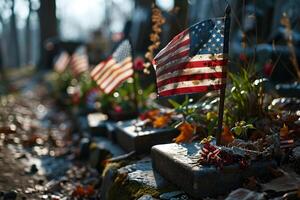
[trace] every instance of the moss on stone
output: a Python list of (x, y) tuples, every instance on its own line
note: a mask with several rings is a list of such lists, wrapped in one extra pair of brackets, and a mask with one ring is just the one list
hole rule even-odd
[(160, 193), (157, 189), (150, 187), (147, 186), (135, 181), (130, 181), (128, 180), (126, 175), (122, 174), (118, 174), (120, 175), (117, 175), (113, 184), (109, 190), (108, 195), (108, 199), (111, 200), (130, 200), (137, 199), (145, 194), (148, 194), (154, 197), (158, 197)]
[(127, 161), (121, 161), (123, 162), (119, 162), (111, 163), (107, 164), (104, 170), (103, 169), (102, 177), (104, 177), (109, 173), (107, 172), (112, 172), (112, 180), (113, 180), (106, 194), (106, 199), (111, 200), (130, 200), (137, 199), (146, 194), (148, 194), (155, 198), (159, 198), (159, 195), (166, 192), (170, 192), (175, 190), (179, 190), (172, 185), (167, 185), (162, 188), (155, 188), (134, 180), (129, 180), (127, 174), (128, 173), (121, 173), (117, 171), (119, 169), (124, 166), (128, 165), (131, 162)]

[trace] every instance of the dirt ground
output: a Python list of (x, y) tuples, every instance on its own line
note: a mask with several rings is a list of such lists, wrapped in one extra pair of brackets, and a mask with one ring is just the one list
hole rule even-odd
[[(33, 194), (33, 188), (38, 188), (40, 183), (41, 185), (44, 181), (44, 177), (37, 174), (33, 175), (31, 174), (27, 174), (26, 170), (29, 166), (24, 165), (19, 158), (15, 158), (16, 155), (6, 146), (0, 148), (0, 191), (3, 198), (8, 195), (8, 193), (16, 192), (17, 196), (17, 199), (41, 199), (41, 193), (38, 193), (35, 189)], [(27, 158), (20, 158), (25, 159)]]

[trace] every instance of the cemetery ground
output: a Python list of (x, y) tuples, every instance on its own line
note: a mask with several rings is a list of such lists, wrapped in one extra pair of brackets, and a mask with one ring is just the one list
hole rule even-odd
[[(131, 146), (128, 150), (117, 134), (121, 134), (116, 122), (109, 122), (109, 125), (98, 129), (92, 128), (87, 116), (76, 110), (64, 106), (51, 95), (51, 86), (38, 74), (33, 78), (12, 76), (8, 94), (1, 97), (0, 174), (0, 199), (151, 199), (271, 199), (299, 199), (299, 186), (300, 182), (299, 169), (299, 147), (294, 149), (293, 160), (280, 161), (273, 159), (267, 167), (258, 163), (258, 169), (235, 182), (235, 177), (242, 176), (243, 171), (237, 167), (228, 171), (226, 167), (220, 170), (213, 167), (206, 168), (213, 171), (207, 176), (197, 172), (191, 174), (188, 168), (183, 166), (188, 165), (192, 168), (200, 166), (193, 162), (195, 154), (191, 153), (200, 143), (191, 143), (180, 145), (174, 143), (155, 146), (150, 154), (150, 148), (146, 145), (147, 139), (137, 146), (143, 150), (134, 149), (135, 145), (130, 141)], [(227, 178), (221, 177), (228, 172)], [(171, 158), (166, 151), (170, 151)], [(159, 144), (160, 140), (153, 143)], [(165, 141), (160, 143), (169, 143)]]

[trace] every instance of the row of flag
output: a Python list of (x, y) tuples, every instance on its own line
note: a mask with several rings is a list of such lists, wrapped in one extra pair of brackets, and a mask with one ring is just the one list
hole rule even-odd
[[(193, 93), (204, 92), (211, 90), (216, 90), (225, 87), (226, 81), (226, 66), (228, 61), (227, 57), (228, 49), (229, 25), (229, 17), (224, 17), (211, 19), (200, 22), (188, 28), (173, 38), (170, 43), (157, 54), (153, 60), (153, 64), (156, 74), (157, 90), (158, 96), (162, 97), (167, 96)], [(117, 48), (109, 58), (101, 62), (91, 70), (90, 75), (104, 93), (110, 93), (130, 77), (134, 75), (132, 52), (132, 48), (128, 40), (124, 40)], [(88, 70), (88, 57), (84, 51), (77, 51), (71, 56), (65, 52), (61, 53), (55, 64), (55, 71), (62, 72), (69, 65), (74, 75), (78, 75)]]
[[(94, 67), (90, 73), (91, 77), (97, 84), (102, 92), (108, 94), (110, 93), (125, 81), (132, 76), (134, 72), (133, 67), (133, 63), (131, 53), (132, 51), (131, 46), (128, 40), (124, 40), (117, 48), (111, 56)], [(54, 64), (54, 68), (56, 72), (61, 73), (69, 66), (74, 76), (78, 76), (84, 72), (89, 71), (89, 66), (88, 57), (86, 52), (83, 48), (79, 48), (75, 53), (70, 56), (67, 52), (61, 52), (55, 60)]]

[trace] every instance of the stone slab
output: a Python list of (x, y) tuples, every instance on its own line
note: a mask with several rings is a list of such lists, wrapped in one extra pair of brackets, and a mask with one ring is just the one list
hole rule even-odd
[(242, 186), (243, 180), (248, 177), (253, 176), (260, 176), (268, 174), (268, 169), (270, 166), (275, 167), (276, 165), (274, 161), (266, 161), (254, 162), (246, 169), (240, 169), (238, 164), (224, 167), (221, 171), (213, 166), (202, 166), (197, 163), (199, 156), (199, 152), (202, 146), (200, 143), (181, 144), (171, 143), (172, 144), (157, 145), (152, 147), (151, 154), (153, 162), (153, 168), (169, 181), (195, 198), (213, 197), (226, 194), (233, 190)]
[[(148, 157), (146, 157), (141, 160), (135, 161), (130, 164), (117, 169), (111, 168), (108, 170), (104, 176), (101, 191), (101, 197), (104, 199), (138, 199), (146, 195), (150, 197), (162, 199), (171, 199), (177, 196), (187, 195), (183, 192), (178, 192), (177, 188), (172, 185), (162, 177), (158, 173), (153, 170), (152, 165), (152, 160)], [(161, 197), (168, 197), (170, 198), (160, 198)], [(122, 181), (119, 180), (122, 179)]]
[(173, 141), (171, 140), (177, 136), (179, 132), (175, 129), (171, 128), (157, 129), (150, 128), (146, 128), (139, 130), (132, 124), (136, 124), (136, 120), (131, 120), (127, 121), (117, 122), (115, 125), (115, 138), (119, 145), (127, 151), (130, 152), (130, 151), (134, 151), (139, 154), (148, 153), (150, 153), (152, 145), (153, 146), (159, 144), (163, 144), (172, 142)]
[(103, 136), (108, 137), (109, 135), (109, 131), (107, 127), (107, 115), (106, 115), (102, 113), (91, 113), (81, 118), (80, 122), (82, 127), (83, 127), (83, 130), (86, 130), (90, 132), (92, 136)]

